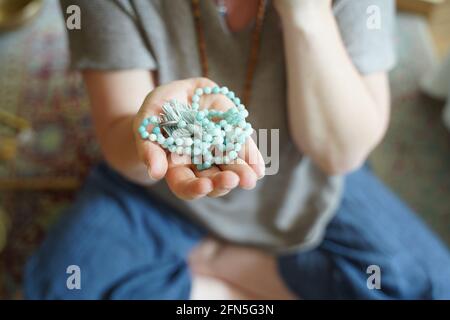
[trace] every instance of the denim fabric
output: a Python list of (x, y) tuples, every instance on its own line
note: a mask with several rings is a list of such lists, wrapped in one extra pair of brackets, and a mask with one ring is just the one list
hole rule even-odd
[[(25, 273), (25, 297), (31, 299), (189, 299), (191, 279), (186, 259), (190, 251), (207, 233), (204, 229), (185, 218), (168, 205), (149, 195), (145, 189), (127, 181), (103, 164), (94, 169), (88, 178), (76, 201), (49, 233), (46, 240), (28, 262)], [(450, 259), (448, 250), (411, 211), (377, 180), (367, 168), (363, 168), (347, 177), (344, 195), (338, 212), (329, 225), (324, 239), (320, 246), (311, 251), (286, 254), (278, 257), (280, 272), (287, 285), (302, 298), (315, 299), (446, 299), (450, 299)], [(78, 265), (81, 271), (81, 289), (69, 290), (65, 283), (69, 276), (66, 272), (68, 265)], [(366, 272), (369, 265), (380, 266), (381, 289), (368, 289), (367, 280), (370, 275)]]

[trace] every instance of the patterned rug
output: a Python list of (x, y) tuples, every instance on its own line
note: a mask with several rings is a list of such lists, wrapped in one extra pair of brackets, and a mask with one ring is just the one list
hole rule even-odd
[[(89, 117), (87, 100), (78, 74), (67, 71), (68, 56), (63, 22), (56, 1), (49, 1), (37, 20), (19, 31), (0, 34), (0, 109), (27, 119), (33, 126), (33, 143), (19, 145), (16, 156), (12, 161), (0, 160), (0, 298), (20, 298), (22, 274), (24, 261), (45, 236), (46, 230), (73, 198), (74, 190), (82, 181), (91, 165), (99, 159), (99, 151), (94, 141)], [(441, 104), (427, 99), (420, 95), (418, 88), (418, 79), (435, 62), (426, 25), (421, 18), (401, 15), (399, 24), (398, 43), (400, 55), (399, 65), (391, 74), (394, 101), (391, 127), (387, 138), (371, 157), (374, 170), (405, 199), (450, 244), (450, 218), (448, 193), (450, 189), (450, 151), (449, 136), (441, 124), (440, 117)], [(11, 134), (10, 129), (0, 126), (0, 137)], [(38, 190), (44, 185), (48, 190)]]

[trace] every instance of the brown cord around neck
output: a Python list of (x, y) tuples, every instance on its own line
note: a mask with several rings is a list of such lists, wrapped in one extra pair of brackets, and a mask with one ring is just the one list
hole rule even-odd
[[(258, 60), (260, 48), (262, 30), (265, 16), (266, 5), (264, 0), (259, 0), (256, 19), (251, 38), (251, 44), (245, 80), (242, 97), (243, 99), (242, 103), (248, 108), (251, 97), (253, 80)], [(208, 60), (206, 50), (206, 41), (204, 32), (204, 28), (201, 17), (200, 0), (191, 0), (196, 34), (197, 34), (197, 42), (202, 72), (202, 76), (207, 77), (209, 72)]]

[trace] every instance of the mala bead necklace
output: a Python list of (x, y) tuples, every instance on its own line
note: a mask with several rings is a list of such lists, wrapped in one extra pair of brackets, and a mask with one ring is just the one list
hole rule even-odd
[[(252, 37), (252, 43), (250, 51), (242, 100), (226, 87), (212, 87), (196, 88), (190, 105), (181, 103), (175, 100), (168, 101), (162, 107), (163, 112), (158, 116), (152, 116), (143, 120), (138, 130), (142, 139), (147, 139), (158, 144), (172, 153), (190, 156), (192, 162), (198, 170), (205, 170), (214, 165), (229, 164), (238, 158), (238, 154), (253, 131), (252, 125), (245, 120), (249, 114), (245, 107), (249, 102), (251, 96), (252, 84), (259, 54), (260, 42), (266, 6), (265, 0), (259, 0), (256, 19)], [(208, 65), (205, 38), (201, 17), (201, 13), (199, 0), (191, 0), (195, 29), (197, 34), (198, 48), (203, 77), (208, 77)], [(224, 95), (232, 101), (234, 106), (225, 112), (212, 109), (200, 108), (201, 95), (220, 94)], [(152, 126), (150, 132), (148, 126)]]
[[(162, 106), (163, 112), (158, 116), (152, 116), (143, 120), (138, 130), (142, 139), (147, 139), (158, 144), (172, 153), (190, 156), (193, 164), (200, 170), (209, 169), (212, 165), (229, 164), (238, 158), (238, 154), (244, 144), (253, 131), (251, 124), (245, 121), (249, 114), (245, 107), (241, 102), (240, 98), (236, 97), (234, 92), (225, 87), (212, 87), (197, 88), (192, 98), (192, 103), (188, 105), (174, 100), (167, 102)], [(212, 109), (200, 109), (200, 97), (209, 94), (222, 94), (231, 100), (234, 106), (225, 112)], [(147, 129), (151, 125), (151, 132)]]

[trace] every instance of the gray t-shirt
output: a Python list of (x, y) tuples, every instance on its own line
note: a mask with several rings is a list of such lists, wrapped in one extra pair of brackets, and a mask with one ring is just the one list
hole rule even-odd
[[(326, 226), (339, 205), (344, 177), (325, 175), (308, 157), (303, 156), (290, 139), (287, 121), (286, 80), (282, 32), (279, 18), (273, 5), (269, 2), (263, 31), (259, 60), (254, 80), (249, 120), (255, 129), (279, 129), (279, 173), (261, 179), (253, 191), (235, 190), (221, 198), (205, 198), (193, 201), (180, 201), (169, 190), (163, 180), (149, 190), (176, 207), (182, 212), (206, 227), (215, 235), (231, 241), (264, 247), (273, 250), (306, 249), (316, 245), (321, 241)], [(201, 71), (190, 0), (62, 0), (63, 12), (69, 5), (76, 4), (81, 7), (81, 30), (69, 31), (72, 67), (79, 69), (140, 69), (157, 70), (159, 82), (164, 83), (179, 79), (200, 76)], [(334, 11), (346, 48), (357, 69), (363, 74), (387, 70), (393, 66), (395, 61), (392, 33), (395, 13), (394, 0), (336, 0), (334, 4)], [(250, 43), (251, 28), (238, 33), (228, 32), (224, 27), (213, 0), (200, 2), (204, 22), (207, 52), (210, 70), (209, 77), (220, 85), (225, 85), (240, 95), (243, 86)], [(367, 21), (374, 12), (367, 8), (374, 5), (380, 10), (381, 28), (373, 30), (367, 27)]]

